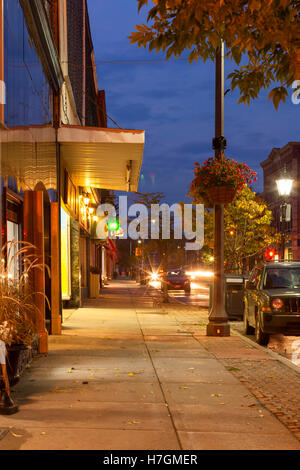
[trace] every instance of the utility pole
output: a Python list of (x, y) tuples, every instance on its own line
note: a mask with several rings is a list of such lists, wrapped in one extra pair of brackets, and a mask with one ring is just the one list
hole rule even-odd
[[(224, 255), (224, 204), (214, 204), (214, 267), (213, 290), (213, 297), (212, 308), (209, 317), (209, 322), (207, 326), (207, 336), (230, 336), (230, 326), (228, 320), (228, 316), (225, 307), (225, 294)], [(215, 100), (215, 137), (213, 140), (213, 148), (215, 151), (215, 159), (220, 159), (224, 157), (224, 151), (226, 147), (226, 140), (224, 136), (224, 43), (222, 39), (221, 44), (216, 53)]]

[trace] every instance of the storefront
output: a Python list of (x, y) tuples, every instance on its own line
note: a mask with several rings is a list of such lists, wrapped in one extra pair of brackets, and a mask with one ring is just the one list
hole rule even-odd
[[(1, 104), (0, 142), (1, 172), (3, 178), (2, 217), (2, 242), (13, 239), (29, 241), (35, 245), (41, 256), (41, 260), (49, 265), (51, 278), (42, 270), (36, 280), (35, 288), (49, 296), (50, 310), (41, 295), (37, 308), (37, 332), (40, 336), (39, 353), (47, 352), (47, 335), (61, 333), (62, 302), (69, 307), (80, 307), (82, 299), (89, 295), (89, 282), (90, 268), (101, 265), (103, 246), (91, 238), (93, 215), (91, 209), (96, 207), (99, 202), (95, 196), (97, 188), (136, 192), (142, 163), (144, 143), (144, 131), (134, 130), (109, 129), (105, 127), (87, 127), (79, 124), (106, 126), (106, 119), (97, 119), (98, 108), (84, 105), (93, 102), (85, 99), (92, 89), (95, 96), (99, 93), (95, 70), (91, 64), (93, 54), (91, 41), (89, 41), (89, 53), (85, 56), (88, 62), (77, 68), (83, 75), (88, 68), (89, 88), (81, 89), (82, 82), (70, 79), (68, 67), (68, 47), (74, 48), (73, 35), (78, 32), (69, 28), (62, 1), (58, 3), (62, 22), (55, 24), (58, 12), (53, 1), (54, 21), (49, 21), (43, 2), (10, 0), (0, 0), (1, 12), (1, 51), (0, 81), (6, 84), (6, 105)], [(73, 82), (80, 83), (78, 102), (74, 101)], [(11, 190), (6, 183), (12, 177), (16, 188)], [(70, 18), (73, 10), (74, 21), (80, 13), (69, 8)], [(88, 121), (81, 122), (78, 115), (87, 115)], [(86, 25), (88, 15), (84, 14), (80, 20)], [(89, 202), (85, 201), (85, 193), (89, 194)], [(107, 263), (103, 262), (103, 269), (107, 270)]]

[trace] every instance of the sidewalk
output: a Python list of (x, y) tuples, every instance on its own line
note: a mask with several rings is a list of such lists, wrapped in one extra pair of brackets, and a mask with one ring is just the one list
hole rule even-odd
[(206, 312), (178, 305), (160, 305), (157, 301), (157, 291), (138, 286), (134, 281), (113, 281), (103, 292), (98, 300), (88, 301), (86, 307), (75, 311), (64, 320), (62, 336), (49, 336), (49, 355), (35, 358), (30, 368), (26, 369), (18, 385), (12, 388), (20, 410), (16, 415), (0, 417), (0, 430), (10, 430), (0, 441), (0, 450), (216, 450), (230, 449), (239, 450), (300, 450), (300, 415), (299, 404), (300, 374), (261, 349), (256, 348), (234, 334), (228, 338), (212, 338), (205, 335)]

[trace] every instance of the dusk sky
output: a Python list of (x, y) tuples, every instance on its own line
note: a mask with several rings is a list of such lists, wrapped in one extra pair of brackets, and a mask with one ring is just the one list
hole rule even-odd
[[(193, 174), (194, 162), (200, 162), (213, 155), (212, 142), (214, 135), (214, 64), (210, 62), (205, 63), (201, 62), (190, 64), (185, 60), (156, 63), (150, 62), (164, 59), (163, 54), (157, 54), (130, 44), (127, 36), (134, 30), (134, 26), (146, 21), (147, 11), (145, 7), (138, 16), (136, 0), (88, 0), (91, 27), (97, 67), (99, 88), (106, 91), (107, 114), (122, 128), (146, 130), (146, 140), (143, 163), (139, 188), (139, 192), (165, 192), (168, 203), (179, 202), (185, 199)], [(239, 97), (238, 91), (225, 96), (225, 136), (228, 142), (226, 156), (247, 164), (258, 173), (258, 181), (255, 189), (260, 192), (263, 186), (262, 173), (260, 162), (267, 158), (273, 147), (283, 147), (288, 141), (300, 141), (300, 106), (291, 103), (292, 89), (286, 103), (280, 105), (279, 110), (275, 110), (272, 103), (267, 101), (268, 91), (263, 91), (259, 99), (250, 106), (237, 104)], [(234, 63), (227, 60), (225, 64), (225, 77), (234, 69)], [(225, 90), (230, 87), (229, 80), (225, 81)], [(108, 127), (117, 127), (109, 119)], [(181, 58), (187, 58), (187, 52)], [(118, 64), (121, 60), (127, 64)]]

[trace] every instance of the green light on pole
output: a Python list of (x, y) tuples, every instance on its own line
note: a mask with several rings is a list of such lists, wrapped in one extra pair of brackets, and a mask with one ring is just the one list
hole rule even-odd
[(119, 221), (117, 219), (113, 218), (112, 218), (108, 220), (108, 229), (113, 232), (118, 230), (119, 228)]

